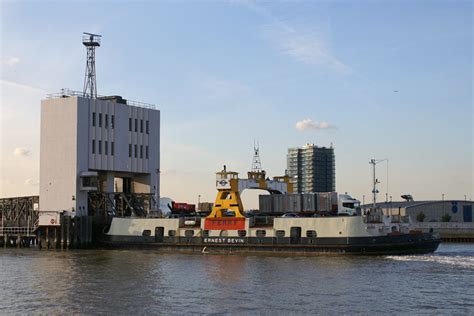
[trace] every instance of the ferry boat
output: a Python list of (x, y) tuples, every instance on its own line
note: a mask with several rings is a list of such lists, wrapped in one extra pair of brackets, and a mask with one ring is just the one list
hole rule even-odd
[(408, 223), (394, 222), (391, 217), (383, 215), (381, 211), (374, 209), (365, 214), (355, 210), (339, 209), (336, 213), (316, 211), (302, 215), (284, 216), (271, 215), (246, 217), (240, 197), (240, 192), (245, 189), (257, 188), (266, 190), (273, 194), (287, 194), (292, 191), (288, 176), (276, 177), (272, 180), (267, 179), (264, 171), (248, 172), (248, 179), (239, 179), (237, 172), (228, 172), (224, 166), (223, 170), (217, 173), (216, 184), (218, 192), (215, 203), (209, 215), (205, 217), (153, 218), (113, 217), (107, 232), (102, 236), (102, 245), (113, 247), (147, 247), (170, 251), (181, 251), (211, 253), (230, 253), (253, 252), (280, 253), (385, 255), (423, 254), (436, 251), (441, 240), (437, 234), (411, 230)]
[(178, 250), (209, 253), (218, 252), (236, 253), (241, 252), (304, 253), (321, 253), (391, 255), (420, 254), (435, 252), (441, 240), (436, 234), (410, 230), (408, 224), (392, 223), (371, 223), (367, 221), (371, 216), (344, 216), (309, 218), (264, 217), (260, 218), (120, 218), (113, 218), (109, 231), (104, 236), (103, 245), (115, 247), (151, 247), (164, 250)]

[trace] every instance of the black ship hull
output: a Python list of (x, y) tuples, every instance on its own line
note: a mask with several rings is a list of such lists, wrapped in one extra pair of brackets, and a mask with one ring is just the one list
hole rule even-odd
[(433, 253), (438, 247), (441, 240), (433, 234), (427, 233), (409, 234), (371, 237), (324, 237), (312, 238), (270, 237), (265, 238), (253, 237), (167, 237), (158, 240), (152, 236), (120, 236), (104, 235), (100, 242), (101, 246), (109, 248), (151, 248), (164, 251), (200, 252), (205, 253), (286, 253), (309, 254), (338, 254), (361, 255), (404, 255)]

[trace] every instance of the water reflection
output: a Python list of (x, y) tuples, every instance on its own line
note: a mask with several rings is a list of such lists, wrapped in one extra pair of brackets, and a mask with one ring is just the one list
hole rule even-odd
[(51, 313), (119, 313), (123, 314), (150, 313), (262, 313), (277, 312), (285, 314), (318, 312), (323, 313), (424, 313), (435, 307), (439, 313), (468, 313), (474, 310), (470, 294), (474, 280), (474, 269), (468, 265), (474, 254), (474, 245), (443, 245), (437, 253), (431, 256), (365, 257), (333, 256), (299, 257), (259, 255), (209, 255), (165, 254), (154, 251), (93, 251), (85, 250), (58, 252), (27, 249), (12, 249), (0, 250), (0, 280), (2, 284), (0, 291), (0, 310), (6, 314)]

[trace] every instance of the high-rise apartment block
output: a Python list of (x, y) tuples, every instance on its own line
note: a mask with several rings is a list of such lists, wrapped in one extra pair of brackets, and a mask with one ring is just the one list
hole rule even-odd
[(313, 144), (307, 144), (302, 147), (296, 148), (289, 148), (287, 158), (287, 172), (290, 177), (290, 182), (293, 183), (294, 192), (302, 193), (319, 192), (330, 192), (335, 191), (335, 157), (333, 148), (321, 147), (316, 146)]

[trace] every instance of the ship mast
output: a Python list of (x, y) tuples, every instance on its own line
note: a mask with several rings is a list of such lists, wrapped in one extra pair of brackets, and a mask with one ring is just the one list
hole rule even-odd
[(260, 157), (259, 152), (259, 145), (258, 141), (254, 141), (254, 154), (252, 163), (251, 172), (260, 172), (264, 171), (262, 169)]
[(373, 191), (372, 189), (373, 197), (373, 209), (376, 210), (376, 203), (377, 193), (379, 193), (379, 191), (377, 189), (377, 184), (379, 184), (380, 183), (376, 177), (376, 165), (381, 162), (387, 161), (388, 164), (388, 159), (371, 159), (369, 163), (370, 164), (372, 165), (373, 171)]

